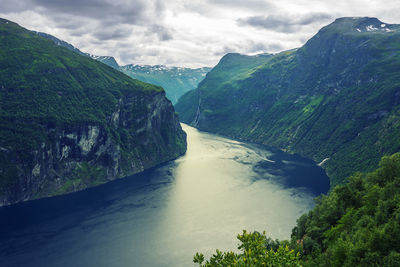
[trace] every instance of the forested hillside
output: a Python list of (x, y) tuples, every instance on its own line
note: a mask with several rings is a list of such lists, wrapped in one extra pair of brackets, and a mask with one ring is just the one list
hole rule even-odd
[(165, 93), (162, 88), (133, 79), (99, 62), (64, 48), (8, 20), (0, 18), (0, 205), (75, 191), (133, 174), (175, 158), (184, 153), (186, 149), (186, 136), (180, 126), (171, 104), (165, 97)]
[[(341, 18), (323, 28), (301, 48), (283, 52), (262, 58), (266, 61), (251, 66), (240, 62), (248, 60), (249, 56), (235, 55), (226, 55), (206, 77), (196, 90), (183, 95), (176, 107), (182, 121), (193, 125), (201, 130), (217, 133), (231, 137), (274, 146), (289, 152), (300, 154), (322, 164), (330, 177), (332, 185), (340, 184), (355, 171), (366, 171), (374, 169), (383, 155), (390, 155), (400, 150), (400, 70), (400, 36), (399, 25), (386, 24), (375, 18)], [(253, 60), (259, 59), (256, 55)]]
[(245, 232), (237, 237), (241, 242), (239, 248), (243, 253), (225, 252), (218, 251), (207, 261), (202, 254), (196, 254), (193, 260), (201, 266), (314, 266), (366, 266), (380, 266), (393, 267), (400, 266), (400, 152), (390, 156), (383, 157), (377, 170), (369, 173), (357, 173), (350, 177), (346, 185), (336, 186), (328, 196), (323, 196), (316, 200), (317, 204), (309, 213), (302, 216), (297, 220), (297, 224), (293, 231), (291, 241), (285, 241), (273, 240), (257, 232), (249, 233)]

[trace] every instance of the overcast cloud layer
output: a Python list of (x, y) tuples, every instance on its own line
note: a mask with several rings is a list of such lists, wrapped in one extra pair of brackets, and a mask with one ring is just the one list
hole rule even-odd
[(121, 65), (133, 63), (153, 65), (158, 64), (192, 67), (214, 66), (225, 53), (234, 52), (249, 54), (268, 52), (273, 53), (301, 46), (323, 26), (329, 24), (337, 17), (350, 16), (365, 16), (376, 17), (387, 23), (400, 23), (400, 2), (396, 0), (377, 0), (284, 0), (277, 1), (267, 0), (112, 0), (0, 0), (0, 17), (11, 20), (29, 29), (48, 33), (70, 43), (83, 51), (96, 55), (113, 55)]

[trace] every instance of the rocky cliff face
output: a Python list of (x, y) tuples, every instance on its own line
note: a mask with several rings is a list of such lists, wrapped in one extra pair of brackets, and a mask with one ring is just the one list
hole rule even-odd
[[(98, 124), (70, 125), (59, 127), (47, 124), (42, 126), (46, 129), (47, 140), (41, 144), (39, 148), (22, 154), (1, 147), (1, 157), (12, 163), (17, 179), (0, 194), (0, 205), (6, 205), (37, 198), (45, 197), (77, 191), (113, 180), (131, 175), (182, 155), (186, 150), (186, 135), (182, 130), (175, 114), (171, 103), (165, 97), (162, 92), (145, 97), (138, 97), (134, 95), (120, 98), (118, 104), (105, 125)], [(147, 109), (139, 117), (132, 112), (139, 107)]]
[(161, 88), (132, 79), (122, 73), (94, 60), (70, 51), (28, 31), (9, 21), (0, 19), (0, 48), (4, 53), (0, 54), (0, 136), (0, 206), (38, 198), (73, 192), (140, 172), (146, 169), (176, 158), (186, 152), (186, 135), (182, 130), (172, 105)]

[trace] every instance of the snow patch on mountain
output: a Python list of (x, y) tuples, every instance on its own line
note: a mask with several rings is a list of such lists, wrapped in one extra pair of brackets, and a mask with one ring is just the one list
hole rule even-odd
[(374, 25), (370, 25), (366, 27), (366, 30), (369, 31), (376, 31), (379, 29), (373, 26)]

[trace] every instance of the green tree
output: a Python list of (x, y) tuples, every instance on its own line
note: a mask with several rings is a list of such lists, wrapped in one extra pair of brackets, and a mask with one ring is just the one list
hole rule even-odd
[(377, 170), (369, 173), (357, 173), (348, 179), (348, 183), (334, 188), (329, 195), (319, 198), (314, 209), (307, 214), (300, 217), (297, 222), (297, 226), (293, 229), (291, 244), (301, 244), (303, 264), (307, 266), (400, 266), (400, 152), (390, 156), (383, 157)]
[(300, 254), (291, 249), (285, 244), (279, 243), (279, 241), (267, 238), (265, 232), (261, 233), (257, 232), (248, 233), (244, 229), (243, 234), (239, 234), (237, 237), (241, 243), (237, 248), (242, 252), (236, 253), (231, 251), (223, 252), (216, 250), (216, 252), (209, 260), (205, 260), (204, 255), (200, 253), (196, 253), (193, 261), (199, 264), (199, 267), (230, 266), (234, 267), (256, 266), (254, 267), (263, 266), (274, 266), (278, 267), (285, 266), (292, 267), (301, 266)]

